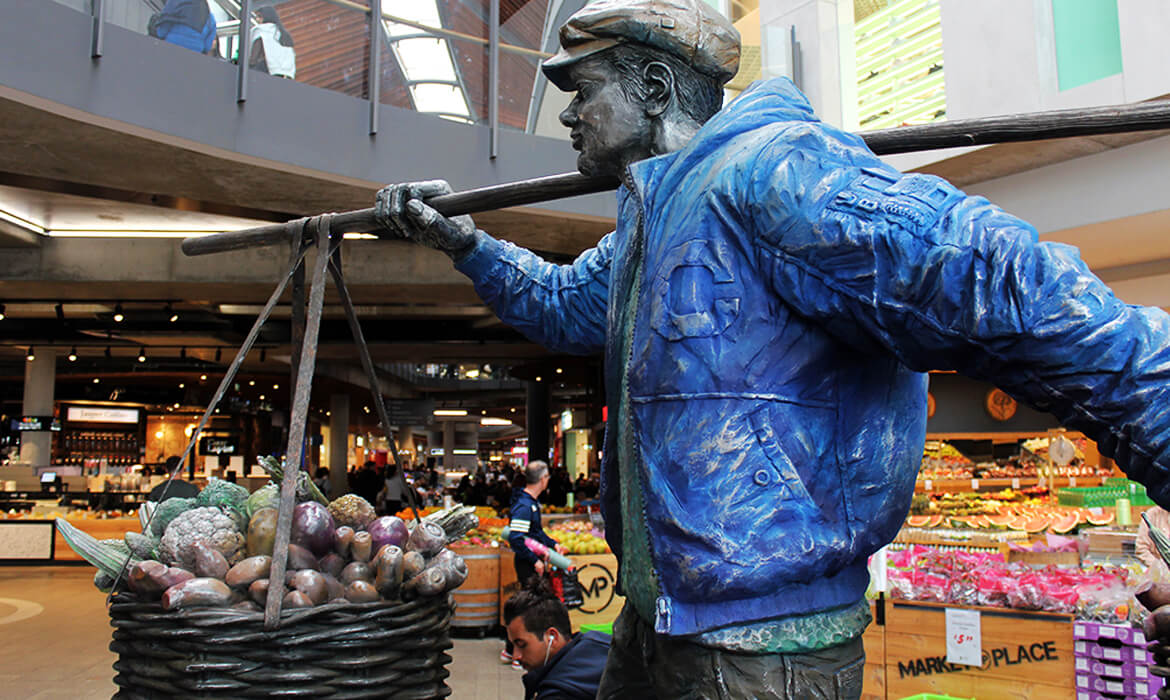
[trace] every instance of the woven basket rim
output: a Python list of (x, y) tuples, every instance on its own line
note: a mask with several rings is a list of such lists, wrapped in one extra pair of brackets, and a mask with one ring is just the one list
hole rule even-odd
[[(120, 591), (112, 595), (108, 611), (111, 618), (120, 618), (134, 615), (156, 613), (176, 622), (186, 621), (196, 624), (237, 624), (264, 623), (264, 612), (244, 610), (231, 607), (195, 607), (167, 611), (162, 608), (161, 602), (142, 599), (128, 591)], [(330, 601), (309, 608), (283, 609), (280, 618), (281, 627), (311, 621), (318, 617), (342, 613), (365, 615), (380, 613), (395, 617), (442, 605), (450, 607), (454, 605), (453, 596), (448, 592), (439, 596), (423, 597), (408, 601), (384, 600), (365, 603)]]

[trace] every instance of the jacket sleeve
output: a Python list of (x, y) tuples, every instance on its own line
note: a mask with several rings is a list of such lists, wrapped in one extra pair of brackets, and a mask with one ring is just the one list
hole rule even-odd
[(501, 320), (517, 329), (531, 340), (553, 351), (584, 355), (604, 350), (610, 272), (613, 250), (612, 233), (602, 238), (597, 247), (584, 251), (570, 266), (549, 263), (533, 253), (510, 243), (497, 240), (478, 230), (475, 248), (456, 263), (456, 268), (472, 279), (477, 293), (496, 313)]
[(524, 501), (518, 499), (511, 505), (509, 528), (509, 543), (517, 559), (535, 564), (538, 558), (527, 546), (524, 542), (524, 538), (531, 535), (532, 524), (530, 506)]
[(1072, 246), (1040, 241), (1033, 227), (979, 197), (969, 197), (935, 176), (902, 174), (878, 161), (857, 137), (817, 123), (777, 124), (758, 152), (754, 169), (734, 195), (757, 238), (759, 259), (780, 298), (844, 342), (863, 352), (885, 349), (913, 370), (954, 370), (988, 382), (1094, 439), (1132, 478), (1150, 487), (1150, 496), (1164, 508), (1170, 504), (1170, 317), (1160, 309), (1126, 305), (1085, 266)]

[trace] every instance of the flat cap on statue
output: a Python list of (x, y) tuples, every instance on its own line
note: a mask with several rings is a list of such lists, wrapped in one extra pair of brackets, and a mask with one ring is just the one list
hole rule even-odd
[(718, 79), (722, 85), (738, 72), (740, 52), (740, 35), (729, 20), (702, 0), (594, 0), (572, 15), (560, 29), (560, 51), (542, 63), (542, 69), (548, 79), (564, 91), (571, 91), (576, 88), (568, 81), (567, 68), (578, 61), (619, 44), (640, 44), (663, 51), (676, 57), (700, 73)]

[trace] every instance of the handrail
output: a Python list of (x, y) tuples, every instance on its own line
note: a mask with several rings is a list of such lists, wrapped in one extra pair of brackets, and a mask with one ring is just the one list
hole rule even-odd
[[(435, 27), (411, 20), (382, 12), (382, 19), (417, 29), (430, 34), (477, 43), (485, 46), (489, 44), (490, 39), (448, 29)], [(548, 58), (554, 54), (534, 49), (513, 45), (501, 42), (499, 45), (501, 50), (535, 56), (542, 58)], [(369, 8), (350, 0), (323, 0), (332, 4), (369, 14)]]

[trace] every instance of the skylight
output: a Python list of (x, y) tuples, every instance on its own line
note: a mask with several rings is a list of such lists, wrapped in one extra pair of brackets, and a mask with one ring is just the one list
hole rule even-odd
[[(416, 27), (386, 20), (384, 24), (390, 41), (390, 45), (407, 81), (416, 110), (470, 123), (473, 121), (467, 99), (456, 72), (448, 40), (428, 34)], [(434, 0), (383, 0), (382, 8), (385, 14), (430, 27), (442, 27), (437, 4)]]

